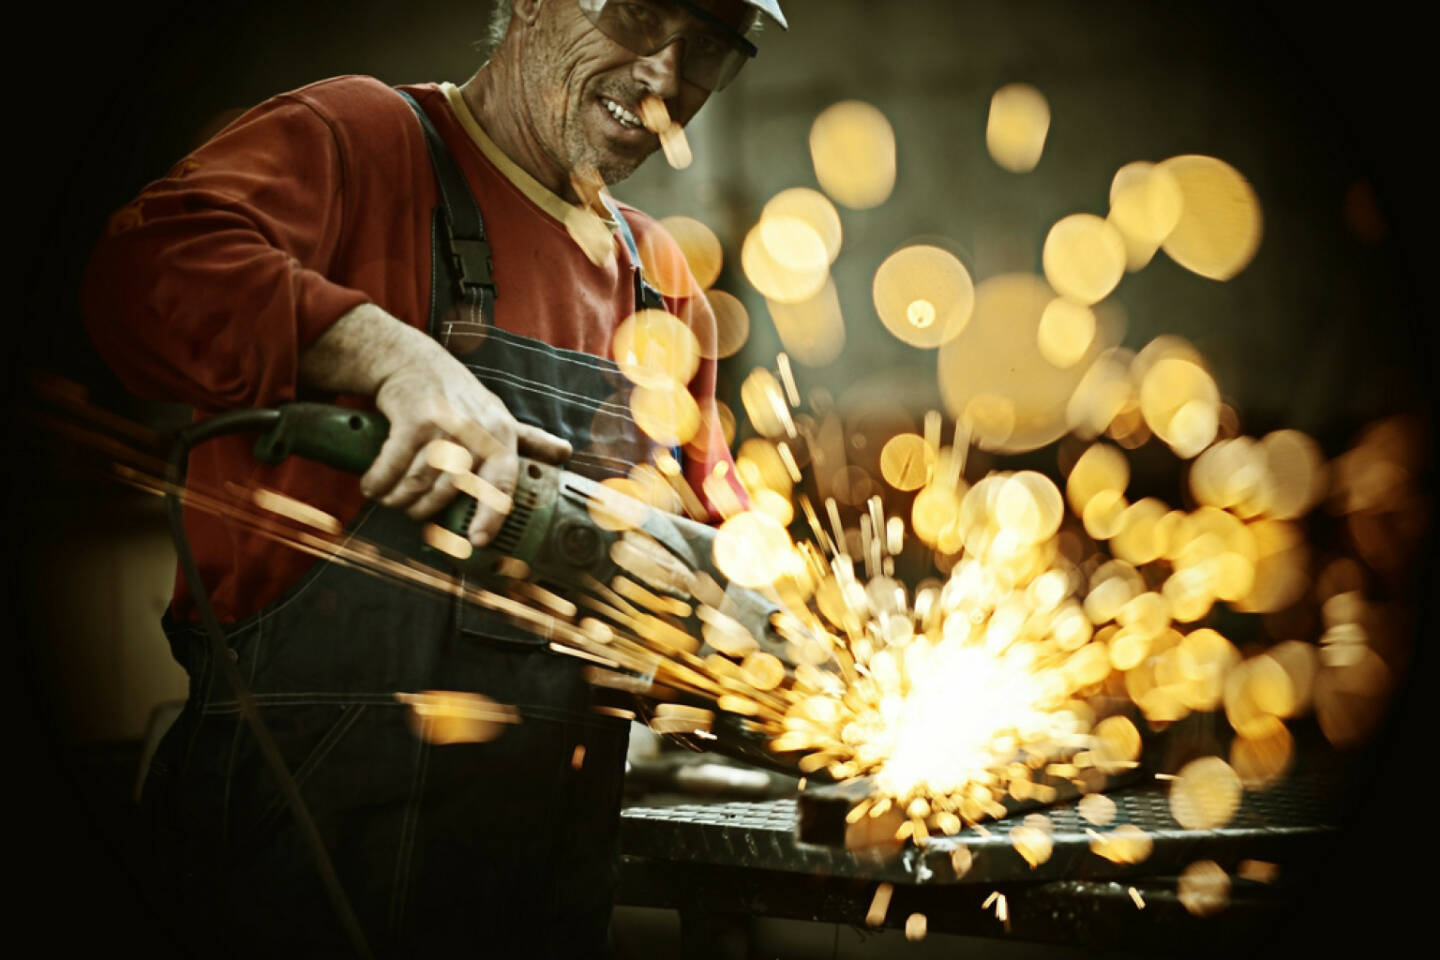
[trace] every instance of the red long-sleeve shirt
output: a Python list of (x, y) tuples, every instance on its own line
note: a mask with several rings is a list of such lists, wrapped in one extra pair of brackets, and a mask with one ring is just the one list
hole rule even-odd
[[(431, 218), (438, 192), (430, 159), (414, 112), (395, 91), (373, 78), (342, 76), (275, 97), (242, 116), (113, 216), (87, 270), (81, 305), (95, 345), (128, 388), (142, 396), (188, 402), (202, 417), (221, 410), (271, 406), (304, 398), (297, 379), (300, 354), (340, 316), (368, 301), (422, 330), (427, 325), (431, 274)], [(616, 237), (616, 257), (597, 267), (580, 251), (562, 221), (568, 205), (507, 159), (480, 130), (454, 86), (427, 84), (406, 87), (436, 124), (478, 201), (492, 245), (496, 326), (568, 349), (609, 357), (613, 331), (634, 310), (630, 257)], [(297, 580), (315, 559), (206, 512), (189, 511), (186, 529), (219, 618), (233, 623), (263, 608)], [(364, 505), (356, 477), (296, 457), (271, 467), (252, 458), (253, 436), (221, 437), (196, 449), (188, 467), (191, 486), (223, 493), (226, 483), (279, 490), (348, 522)], [(708, 302), (695, 294), (666, 301), (696, 332), (703, 355), (714, 356), (715, 326)], [(680, 256), (662, 228), (634, 208), (621, 207), (642, 249), (660, 249), (671, 263)], [(709, 442), (686, 458), (686, 478), (704, 502), (702, 481), (729, 453), (722, 442)], [(689, 388), (703, 409), (714, 398), (715, 360), (703, 358)], [(187, 587), (177, 575), (175, 611), (184, 618), (193, 614)]]

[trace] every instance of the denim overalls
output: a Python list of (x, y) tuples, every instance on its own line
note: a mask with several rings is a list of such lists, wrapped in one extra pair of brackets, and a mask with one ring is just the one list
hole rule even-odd
[[(441, 950), (496, 957), (602, 956), (615, 881), (627, 722), (593, 710), (597, 696), (583, 680), (583, 665), (473, 606), (323, 560), (277, 601), (227, 631), (228, 646), (310, 809), (372, 949), (379, 955), (409, 956)], [(222, 676), (212, 666), (202, 627), (175, 622), (167, 613), (164, 623), (172, 648), (191, 676), (190, 699), (153, 761), (143, 796), (170, 862), (184, 935), (206, 955), (346, 956), (345, 940), (294, 822)], [(577, 452), (568, 468), (595, 478), (622, 475), (650, 449), (621, 399), (624, 382), (613, 362), (494, 328), (488, 250), (479, 209), (434, 126), (416, 102), (403, 93), (422, 123), (443, 199), (433, 218), (430, 329), (520, 419), (566, 438)], [(517, 707), (523, 721), (488, 743), (433, 745), (416, 735), (394, 693), (427, 689), (475, 691)], [(370, 503), (348, 534), (414, 555), (421, 524)], [(636, 308), (664, 304), (635, 270)], [(611, 207), (635, 265), (640, 259), (622, 215)]]

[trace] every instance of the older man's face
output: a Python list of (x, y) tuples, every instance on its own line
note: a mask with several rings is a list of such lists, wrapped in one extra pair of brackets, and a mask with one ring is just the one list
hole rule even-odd
[[(710, 91), (682, 79), (683, 43), (677, 42), (647, 57), (636, 53), (608, 38), (591, 24), (574, 0), (545, 0), (530, 34), (524, 65), (527, 109), (542, 143), (560, 165), (571, 171), (593, 165), (608, 184), (624, 180), (659, 144), (657, 136), (615, 112), (617, 107), (638, 119), (642, 99), (649, 94), (663, 99), (673, 121), (687, 124), (707, 99)], [(738, 30), (749, 8), (739, 0), (694, 0)]]

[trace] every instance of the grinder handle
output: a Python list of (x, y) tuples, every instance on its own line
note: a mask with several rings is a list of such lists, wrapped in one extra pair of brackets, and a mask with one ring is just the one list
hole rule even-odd
[[(291, 455), (297, 455), (358, 475), (365, 473), (378, 455), (388, 435), (390, 423), (381, 413), (312, 402), (297, 402), (278, 407), (279, 419), (261, 434), (255, 444), (254, 453), (258, 461), (276, 465)], [(468, 536), (468, 528), (476, 506), (474, 498), (462, 493), (457, 495), (430, 521), (463, 538)], [(485, 555), (477, 554), (474, 563), (483, 565)], [(448, 558), (451, 566), (455, 565), (454, 558)]]
[(256, 440), (254, 451), (257, 460), (270, 464), (278, 464), (290, 455), (297, 455), (355, 474), (363, 474), (378, 455), (388, 435), (389, 421), (379, 413), (319, 403), (298, 402), (279, 407), (280, 419)]

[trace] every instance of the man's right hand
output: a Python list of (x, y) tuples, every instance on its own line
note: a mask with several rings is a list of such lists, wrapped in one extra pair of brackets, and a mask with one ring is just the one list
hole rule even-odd
[[(479, 477), (510, 497), (515, 490), (521, 454), (555, 464), (565, 461), (572, 451), (568, 442), (537, 427), (517, 421), (499, 399), (434, 339), (369, 303), (345, 314), (301, 355), (300, 379), (308, 386), (329, 391), (374, 396), (377, 408), (390, 422), (389, 435), (374, 463), (361, 479), (361, 492), (387, 507), (403, 509), (418, 521), (442, 509), (458, 493), (450, 475), (432, 465), (426, 449), (435, 440), (451, 441), (467, 450)], [(472, 544), (482, 547), (496, 536), (504, 519), (502, 511), (482, 500), (468, 532)]]

